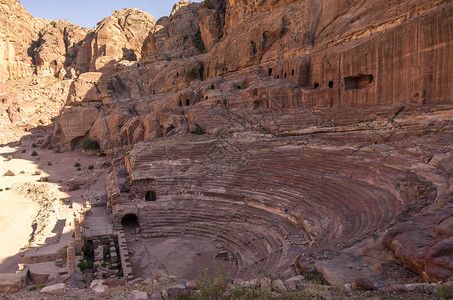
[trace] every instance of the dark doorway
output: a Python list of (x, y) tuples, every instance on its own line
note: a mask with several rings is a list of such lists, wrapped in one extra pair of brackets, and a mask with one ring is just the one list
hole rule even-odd
[(133, 229), (139, 227), (139, 224), (137, 216), (134, 214), (126, 214), (122, 219), (121, 223), (125, 228), (129, 228)]
[(145, 201), (157, 201), (156, 193), (153, 191), (148, 191), (145, 196)]

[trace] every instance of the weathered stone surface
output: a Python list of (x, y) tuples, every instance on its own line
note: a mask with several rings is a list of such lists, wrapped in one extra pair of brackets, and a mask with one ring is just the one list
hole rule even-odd
[(102, 102), (103, 95), (105, 97), (106, 91), (102, 87), (101, 81), (103, 74), (99, 72), (89, 72), (81, 75), (74, 81), (70, 88), (69, 92), (69, 96), (67, 100), (67, 105), (72, 106), (77, 105), (84, 102)]
[(404, 284), (389, 283), (384, 286), (379, 288), (378, 290), (387, 293), (395, 293), (404, 292), (407, 290)]
[(448, 234), (441, 230), (439, 234), (435, 234), (439, 227), (447, 229), (450, 221), (453, 210), (451, 206), (447, 206), (443, 210), (423, 215), (413, 219), (409, 222), (400, 224), (388, 232), (383, 239), (383, 244), (393, 250), (406, 266), (416, 272), (423, 275), (426, 280), (430, 281), (447, 280), (453, 276), (453, 272), (452, 237), (448, 238)]
[(89, 131), (91, 127), (96, 119), (99, 113), (98, 109), (89, 107), (75, 106), (70, 107), (66, 107), (63, 111), (60, 117), (59, 123), (55, 128), (53, 138), (53, 142), (62, 146), (65, 146), (71, 149), (75, 147), (76, 139), (79, 138), (84, 137)]
[[(38, 285), (43, 284), (45, 284), (49, 278), (49, 273), (43, 272), (37, 268), (32, 268), (29, 270), (29, 274), (30, 278), (34, 284)], [(35, 269), (37, 270), (34, 270)]]
[(199, 10), (199, 27), (201, 38), (203, 42), (203, 46), (208, 53), (220, 39), (222, 35), (223, 31), (222, 24), (222, 20), (225, 17), (217, 10), (209, 8), (205, 6)]
[[(18, 0), (2, 0), (0, 3), (0, 82), (10, 78), (31, 76), (33, 72), (32, 65), (32, 59), (28, 54), (28, 50), (32, 41), (38, 39), (38, 32), (46, 21), (41, 19), (36, 19), (24, 9)], [(20, 34), (16, 33), (20, 30)]]
[(187, 289), (192, 290), (197, 290), (198, 288), (198, 286), (195, 280), (190, 280), (188, 281), (187, 281), (186, 285)]
[(278, 292), (282, 293), (287, 291), (287, 289), (282, 280), (281, 279), (277, 279), (277, 280), (272, 281), (272, 289)]
[(438, 237), (449, 238), (453, 237), (453, 216), (442, 221), (436, 228), (436, 236)]
[(132, 290), (131, 293), (132, 300), (147, 300), (148, 298), (148, 294), (145, 292), (137, 290)]
[(150, 298), (152, 300), (159, 300), (163, 299), (163, 298), (160, 292), (156, 290), (155, 290), (151, 293)]
[(11, 293), (19, 291), (20, 289), (24, 287), (24, 283), (20, 275), (18, 274), (0, 274), (0, 292), (3, 293)]
[(110, 289), (108, 286), (103, 285), (99, 285), (92, 288), (91, 289), (94, 294), (101, 297), (105, 297), (105, 296), (109, 295)]
[(270, 278), (264, 277), (265, 278), (260, 278), (260, 286), (263, 291), (271, 291), (272, 289), (272, 283)]
[(189, 292), (186, 287), (182, 284), (176, 284), (178, 285), (174, 285), (167, 288), (166, 289), (168, 296), (172, 297), (176, 297), (178, 295), (189, 295)]
[(290, 278), (286, 280), (284, 284), (288, 291), (292, 291), (293, 292), (297, 290), (298, 290), (298, 285), (302, 283), (305, 278), (301, 275), (299, 275)]
[(79, 44), (85, 37), (88, 31), (87, 29), (83, 29), (64, 20), (55, 20), (47, 23), (39, 33), (39, 38), (34, 46), (34, 62), (36, 66), (36, 75), (50, 75), (55, 76), (60, 72), (62, 74), (61, 79), (65, 79), (66, 73), (65, 68), (71, 64), (78, 53)]
[(126, 281), (121, 279), (112, 279), (108, 280), (104, 280), (102, 284), (111, 288), (122, 286), (126, 286)]
[(60, 284), (50, 285), (52, 286), (47, 286), (41, 289), (40, 292), (42, 294), (58, 295), (61, 296), (66, 294), (66, 290), (67, 288), (65, 283), (58, 283)]
[(359, 277), (353, 280), (355, 281), (352, 282), (352, 286), (351, 286), (353, 290), (374, 290), (376, 287), (373, 281), (367, 278), (363, 277)]
[(426, 254), (423, 261), (425, 269), (424, 273), (426, 278), (433, 280), (447, 280), (453, 277), (453, 238), (449, 238), (438, 242), (432, 247), (429, 250)]
[(151, 31), (143, 45), (142, 56), (152, 61), (165, 59), (169, 60), (190, 57), (201, 53), (202, 47), (201, 48), (202, 39), (199, 31), (198, 18), (198, 11), (201, 6), (199, 3), (190, 3), (186, 0), (182, 0), (175, 4), (172, 12), (169, 18), (165, 17), (158, 20), (155, 27)]
[(113, 73), (115, 63), (122, 60), (135, 61), (141, 58), (141, 50), (143, 43), (149, 32), (155, 24), (155, 19), (149, 14), (133, 8), (121, 10), (117, 10), (110, 16), (101, 21), (96, 28), (90, 31), (82, 43), (79, 54), (73, 65), (76, 69), (82, 72), (95, 71), (106, 73)]

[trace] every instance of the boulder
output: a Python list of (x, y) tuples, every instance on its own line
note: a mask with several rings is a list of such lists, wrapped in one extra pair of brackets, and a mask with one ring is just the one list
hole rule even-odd
[(453, 237), (453, 217), (449, 217), (441, 222), (436, 228), (436, 236), (438, 237), (449, 238)]
[(122, 279), (111, 279), (107, 280), (104, 280), (102, 284), (111, 288), (122, 286), (126, 286), (126, 281)]
[(297, 290), (298, 290), (298, 285), (302, 283), (305, 278), (301, 275), (300, 275), (289, 278), (285, 282), (285, 286), (288, 290), (293, 292)]
[(133, 290), (132, 292), (131, 290), (131, 299), (134, 300), (147, 300), (148, 298), (148, 294), (145, 292), (137, 290)]
[(353, 290), (374, 290), (376, 287), (375, 283), (371, 280), (367, 278), (363, 277), (359, 277), (355, 279), (354, 280), (351, 286)]
[(88, 132), (96, 119), (99, 113), (98, 109), (90, 107), (74, 106), (66, 107), (62, 112), (59, 120), (55, 127), (52, 138), (53, 144), (58, 144), (62, 146), (66, 145), (68, 148), (73, 149), (75, 146), (76, 139), (84, 137)]
[(18, 274), (0, 274), (0, 293), (11, 293), (19, 291), (20, 289), (24, 287), (24, 283), (20, 275)]
[(198, 288), (198, 286), (195, 280), (190, 280), (188, 281), (187, 281), (186, 285), (187, 289), (192, 290), (197, 290)]
[(277, 279), (272, 282), (272, 289), (275, 291), (282, 293), (287, 291), (287, 289), (284, 284), (282, 280), (281, 279)]
[(92, 292), (98, 296), (103, 297), (107, 296), (109, 294), (110, 288), (108, 286), (102, 285), (97, 285), (92, 288), (91, 287)]
[(425, 278), (430, 279), (439, 279), (444, 281), (448, 280), (453, 277), (453, 237), (445, 239), (437, 243), (427, 251), (426, 255), (423, 260), (425, 270), (424, 273)]
[(160, 292), (156, 290), (152, 291), (150, 298), (152, 300), (162, 300), (163, 298)]
[(42, 288), (40, 292), (41, 294), (45, 294), (56, 295), (61, 296), (66, 294), (66, 290), (67, 288), (65, 283), (60, 283), (58, 284), (57, 284), (49, 286)]
[(189, 292), (187, 288), (182, 284), (176, 284), (178, 285), (174, 285), (167, 288), (166, 289), (167, 292), (169, 297), (176, 297), (179, 295), (189, 295)]
[(69, 91), (69, 96), (66, 104), (72, 106), (87, 102), (101, 102), (102, 100), (107, 94), (106, 88), (102, 88), (103, 86), (101, 79), (103, 78), (103, 74), (100, 72), (89, 72), (80, 75), (71, 85)]
[(266, 277), (264, 277), (260, 279), (260, 286), (263, 291), (265, 291), (270, 292), (272, 289), (271, 279)]

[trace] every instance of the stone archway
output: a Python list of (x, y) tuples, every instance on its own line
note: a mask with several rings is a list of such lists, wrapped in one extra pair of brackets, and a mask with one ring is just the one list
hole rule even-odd
[(122, 218), (121, 223), (125, 229), (126, 228), (134, 229), (138, 227), (139, 227), (139, 221), (137, 215), (133, 214), (127, 214)]

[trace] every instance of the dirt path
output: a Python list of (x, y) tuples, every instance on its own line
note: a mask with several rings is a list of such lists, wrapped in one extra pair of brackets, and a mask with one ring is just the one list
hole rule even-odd
[[(91, 185), (94, 179), (103, 177), (105, 170), (99, 166), (106, 159), (95, 156), (88, 156), (78, 151), (63, 153), (55, 153), (55, 151), (28, 147), (13, 147), (5, 146), (0, 148), (0, 273), (15, 271), (25, 248), (29, 246), (39, 247), (58, 242), (61, 233), (59, 229), (72, 214), (90, 199), (93, 194), (100, 197), (102, 193), (102, 184), (94, 184), (96, 193), (87, 193), (86, 188)], [(72, 191), (70, 187), (71, 182), (80, 183), (80, 188)], [(41, 230), (34, 238), (30, 246), (30, 239), (36, 228)], [(13, 172), (15, 176), (4, 176), (9, 171)], [(93, 169), (89, 171), (88, 165), (94, 165)], [(33, 151), (37, 151), (37, 155), (32, 155)], [(42, 182), (41, 178), (46, 178), (46, 182)], [(80, 166), (74, 167), (77, 162)]]

